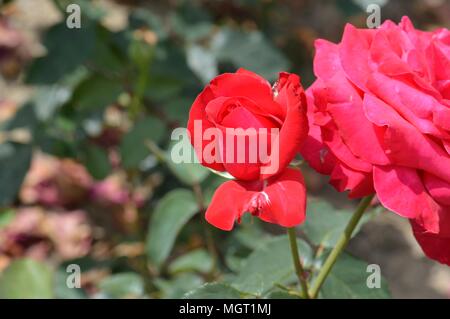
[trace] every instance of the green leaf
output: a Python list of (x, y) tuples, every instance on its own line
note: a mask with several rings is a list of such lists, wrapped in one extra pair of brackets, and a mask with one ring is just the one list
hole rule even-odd
[(144, 293), (144, 283), (142, 278), (138, 274), (129, 272), (131, 273), (126, 273), (116, 274), (106, 278), (100, 282), (99, 287), (102, 293), (108, 298), (132, 298), (141, 297)]
[(170, 280), (161, 279), (161, 277), (154, 280), (154, 284), (160, 289), (161, 293), (161, 298), (165, 298), (178, 299), (182, 297), (189, 291), (191, 291), (202, 285), (204, 283), (203, 279), (199, 276), (195, 274), (191, 273), (184, 273), (176, 276)]
[[(308, 217), (305, 222), (301, 227), (301, 228), (305, 233), (309, 240), (311, 240), (314, 244), (323, 246), (324, 247), (334, 247), (345, 228), (353, 213), (347, 210), (337, 209), (328, 203), (322, 200), (309, 200), (307, 207), (307, 215)], [(366, 213), (354, 231), (353, 236), (357, 234), (363, 224), (372, 217), (372, 213)]]
[(238, 240), (240, 244), (252, 250), (257, 249), (261, 245), (268, 241), (272, 240), (272, 238), (268, 233), (264, 232), (261, 226), (261, 222), (249, 214), (245, 214), (241, 219), (241, 223), (240, 227), (233, 232), (233, 236)]
[(71, 288), (67, 286), (67, 279), (70, 274), (66, 272), (62, 269), (61, 269), (54, 274), (54, 282), (53, 287), (56, 300), (57, 299), (81, 299), (86, 298), (84, 291), (80, 288)]
[(95, 46), (94, 52), (88, 63), (92, 64), (97, 72), (102, 74), (106, 74), (113, 77), (115, 79), (112, 81), (120, 81), (120, 76), (126, 67), (125, 60), (117, 53), (121, 51), (119, 51), (114, 42), (114, 34), (109, 31), (105, 28), (101, 27), (98, 31)]
[[(367, 4), (364, 6), (359, 6), (355, 0), (351, 1), (339, 0), (337, 0), (335, 5), (337, 10), (341, 11), (343, 15), (347, 18), (349, 18), (358, 14), (359, 14), (367, 8)], [(370, 3), (376, 3), (376, 0), (372, 2), (367, 2)]]
[(281, 70), (288, 70), (290, 66), (289, 62), (283, 54), (266, 39), (264, 35), (258, 31), (247, 32), (225, 28), (216, 34), (213, 40), (212, 47), (219, 61), (224, 62), (231, 62), (236, 68), (243, 67), (259, 74), (265, 78), (271, 80), (275, 80)]
[(328, 276), (321, 289), (321, 296), (324, 298), (335, 298), (346, 299), (350, 298), (367, 299), (372, 298), (376, 299), (383, 298), (390, 298), (390, 295), (386, 281), (382, 276), (380, 288), (369, 288), (367, 284), (368, 279), (373, 273), (367, 269), (368, 264), (345, 253), (342, 253)]
[(12, 209), (5, 209), (7, 210), (0, 211), (0, 230), (4, 227), (6, 226), (14, 219), (15, 215), (15, 211)]
[(147, 96), (158, 101), (168, 98), (173, 98), (185, 95), (181, 90), (186, 87), (192, 88), (198, 86), (198, 81), (191, 69), (187, 66), (185, 53), (180, 46), (176, 46), (172, 41), (158, 44), (158, 48), (157, 52), (152, 60), (151, 68), (151, 75), (148, 87), (146, 93)]
[(213, 26), (210, 15), (207, 10), (206, 10), (200, 6), (194, 6), (184, 3), (184, 5), (179, 6), (176, 11), (172, 12), (169, 18), (170, 23), (175, 33), (177, 33), (183, 38), (187, 41), (191, 42), (195, 42), (200, 40), (208, 36), (213, 30)]
[(200, 184), (209, 174), (209, 170), (201, 165), (198, 161), (194, 150), (185, 131), (179, 136), (179, 140), (172, 142), (169, 148), (167, 158), (167, 165), (171, 172), (183, 183), (189, 185)]
[(232, 233), (228, 238), (227, 249), (225, 255), (225, 261), (228, 268), (238, 273), (242, 268), (242, 267), (250, 253), (272, 239), (274, 237), (263, 230), (262, 226), (263, 222), (249, 214), (243, 214), (240, 225)]
[(203, 194), (205, 202), (205, 206), (209, 206), (210, 203), (215, 192), (219, 186), (229, 180), (222, 176), (214, 173), (215, 171), (209, 170), (213, 173), (209, 175), (202, 184), (203, 186)]
[(189, 271), (197, 271), (203, 273), (207, 273), (212, 270), (213, 264), (213, 260), (206, 250), (202, 249), (199, 249), (192, 251), (181, 256), (172, 262), (169, 267), (169, 272), (173, 274), (174, 273), (184, 272)]
[(86, 167), (89, 172), (94, 178), (99, 180), (103, 179), (108, 176), (111, 171), (112, 167), (107, 154), (105, 150), (93, 144), (88, 144), (83, 147), (82, 154), (83, 162), (86, 166)]
[[(152, 100), (162, 103), (168, 99), (175, 98), (173, 97), (182, 99), (183, 98), (178, 96), (180, 95), (184, 85), (183, 81), (163, 75), (153, 75), (150, 77), (145, 94), (148, 97)], [(174, 118), (178, 120), (181, 119), (180, 123), (186, 123), (188, 116), (188, 110), (192, 103), (183, 106), (185, 106), (186, 111), (182, 113), (178, 113), (174, 112), (174, 107), (167, 109), (169, 118), (171, 120)], [(166, 106), (164, 106), (164, 110), (166, 110)]]
[(206, 48), (197, 45), (193, 45), (187, 48), (187, 61), (188, 65), (191, 69), (202, 82), (204, 84), (209, 83), (218, 73), (218, 64), (215, 56), (213, 52)]
[(298, 295), (289, 293), (288, 291), (280, 290), (276, 290), (272, 291), (263, 298), (268, 299), (300, 299), (302, 298)]
[(163, 103), (163, 107), (168, 118), (172, 121), (177, 122), (177, 124), (183, 125), (188, 122), (189, 114), (189, 109), (193, 102), (193, 99), (188, 97), (183, 96), (181, 97), (177, 97), (169, 100)]
[(34, 101), (35, 111), (36, 115), (39, 120), (44, 121), (48, 120), (52, 117), (56, 110), (69, 100), (72, 94), (71, 90), (66, 87), (58, 85), (50, 85), (46, 86), (39, 86), (33, 99)]
[(79, 85), (74, 93), (73, 99), (75, 107), (81, 110), (95, 110), (102, 109), (115, 102), (122, 91), (122, 87), (120, 83), (99, 75), (93, 75), (85, 80)]
[(12, 262), (2, 274), (0, 278), (0, 298), (11, 299), (30, 299), (43, 298), (47, 299), (53, 297), (52, 274), (47, 265), (30, 259), (19, 259)]
[(9, 143), (0, 144), (0, 205), (7, 205), (13, 202), (25, 176), (30, 166), (32, 153), (32, 148), (30, 145), (26, 145)]
[(35, 60), (28, 71), (27, 82), (34, 84), (52, 84), (63, 78), (66, 74), (73, 71), (87, 59), (93, 51), (95, 40), (95, 28), (88, 22), (83, 23), (82, 29), (68, 29), (65, 21), (51, 28), (45, 35), (44, 44), (48, 52), (46, 55)]
[[(249, 256), (241, 268), (241, 270), (237, 276), (233, 281), (233, 287), (240, 291), (259, 296), (263, 295), (276, 284), (288, 283), (295, 280), (295, 273), (289, 243), (287, 236), (278, 236), (267, 241), (253, 252)], [(312, 252), (310, 247), (303, 241), (298, 238), (299, 253), (306, 268), (311, 264), (312, 258)]]
[(5, 130), (12, 130), (18, 128), (25, 128), (32, 132), (34, 131), (38, 124), (38, 119), (36, 113), (36, 109), (33, 103), (29, 102), (24, 104), (6, 124)]
[(200, 287), (185, 294), (183, 298), (188, 299), (238, 299), (242, 296), (239, 291), (229, 285), (222, 283), (207, 283)]
[(152, 117), (148, 117), (135, 124), (135, 125), (123, 138), (120, 145), (120, 152), (122, 161), (122, 165), (126, 168), (135, 168), (151, 153), (145, 144), (146, 140), (156, 143), (160, 142), (165, 132), (165, 126), (158, 120)]
[(146, 248), (147, 255), (150, 261), (157, 266), (161, 265), (169, 255), (176, 238), (182, 227), (187, 223), (189, 219), (193, 217), (198, 210), (197, 204), (194, 196), (192, 192), (184, 189), (175, 189), (165, 195), (159, 202), (151, 218), (147, 239)]

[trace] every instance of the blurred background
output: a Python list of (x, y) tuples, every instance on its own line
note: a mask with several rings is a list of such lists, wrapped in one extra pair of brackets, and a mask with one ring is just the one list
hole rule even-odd
[[(256, 249), (256, 245), (282, 229), (247, 219), (231, 233), (219, 231), (205, 223), (201, 214), (215, 189), (224, 179), (195, 164), (177, 165), (170, 161), (170, 133), (173, 128), (185, 126), (191, 104), (204, 85), (217, 74), (245, 67), (273, 81), (280, 70), (300, 74), (305, 88), (315, 79), (312, 70), (315, 38), (338, 42), (346, 22), (365, 28), (367, 4), (374, 3), (381, 5), (381, 18), (398, 22), (403, 15), (408, 15), (417, 27), (426, 30), (450, 26), (450, 1), (442, 0), (352, 0), (226, 0), (116, 0), (81, 1), (69, 0), (13, 0), (0, 3), (0, 297), (115, 298), (179, 298), (206, 282), (238, 277), (242, 262)], [(379, 210), (374, 218), (369, 218), (349, 247), (349, 253), (370, 263), (379, 264), (393, 298), (450, 298), (450, 269), (425, 258), (412, 236), (408, 222), (391, 213)], [(312, 221), (299, 229), (310, 236), (314, 229), (316, 208), (333, 224), (354, 205), (327, 185), (327, 179), (303, 166), (310, 196), (322, 206), (311, 204), (308, 213)], [(79, 4), (81, 9), (81, 29), (68, 29), (66, 7), (72, 3)], [(69, 264), (79, 265), (81, 270), (81, 289), (69, 289), (66, 284)]]

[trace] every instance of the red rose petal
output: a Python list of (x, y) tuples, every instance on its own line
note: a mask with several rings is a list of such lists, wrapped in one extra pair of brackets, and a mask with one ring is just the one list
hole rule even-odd
[(285, 227), (293, 227), (303, 222), (306, 216), (306, 188), (303, 177), (300, 171), (295, 169), (286, 169), (280, 176), (272, 177), (268, 180), (268, 183), (263, 192), (265, 193), (269, 200), (269, 205), (263, 210), (259, 216), (262, 220)]
[(224, 183), (217, 189), (207, 210), (205, 216), (207, 221), (214, 226), (223, 230), (231, 230), (235, 222), (239, 220), (243, 213), (251, 213), (256, 216), (267, 222), (274, 223), (286, 227), (292, 227), (299, 224), (304, 221), (306, 212), (306, 190), (303, 177), (299, 170), (291, 169), (287, 169), (278, 176), (272, 177), (267, 181), (265, 188), (263, 181), (255, 182), (229, 181)]

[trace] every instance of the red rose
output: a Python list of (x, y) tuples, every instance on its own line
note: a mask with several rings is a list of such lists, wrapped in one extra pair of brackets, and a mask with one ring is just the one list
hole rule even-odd
[[(308, 127), (305, 95), (298, 76), (293, 74), (281, 73), (273, 89), (267, 81), (252, 72), (241, 69), (234, 73), (222, 74), (211, 81), (197, 98), (192, 106), (188, 123), (188, 129), (192, 144), (202, 165), (218, 171), (226, 171), (238, 179), (226, 182), (217, 189), (206, 212), (206, 220), (222, 230), (232, 230), (235, 221), (239, 221), (242, 215), (247, 212), (265, 221), (278, 224), (285, 227), (292, 227), (302, 222), (305, 218), (306, 194), (303, 177), (299, 170), (286, 168), (307, 136)], [(265, 150), (265, 156), (261, 157), (261, 149)], [(242, 135), (246, 143), (242, 144)]]
[(399, 25), (387, 20), (379, 29), (361, 30), (347, 24), (341, 43), (335, 44), (322, 40), (317, 40), (314, 70), (318, 79), (309, 90), (311, 133), (301, 152), (307, 161), (320, 172), (331, 176), (331, 183), (340, 191), (349, 190), (350, 197), (360, 197), (376, 192), (381, 203), (387, 208), (411, 220), (416, 238), (428, 256), (450, 265), (450, 179), (450, 32), (446, 29), (440, 29), (433, 32), (423, 32), (415, 29), (406, 16)]
[(216, 191), (206, 212), (206, 220), (213, 225), (223, 230), (232, 230), (235, 221), (239, 222), (243, 213), (247, 212), (258, 217), (264, 221), (277, 224), (284, 227), (292, 227), (303, 222), (305, 218), (306, 202), (306, 190), (301, 172), (296, 169), (286, 168), (279, 176), (271, 177), (266, 181), (236, 181), (234, 180), (223, 183)]
[[(272, 90), (270, 84), (263, 78), (249, 71), (241, 69), (234, 73), (225, 73), (212, 80), (199, 95), (194, 102), (191, 109), (187, 126), (193, 146), (200, 161), (203, 165), (218, 171), (226, 171), (238, 179), (245, 180), (265, 179), (282, 171), (290, 162), (307, 135), (308, 127), (307, 122), (305, 96), (298, 76), (293, 74), (281, 73), (279, 79)], [(239, 135), (245, 135), (232, 129), (249, 130), (246, 138), (247, 144), (243, 153), (239, 146)], [(217, 135), (207, 136), (207, 130)], [(260, 154), (266, 154), (269, 158), (261, 158)], [(258, 143), (251, 144), (250, 139)]]

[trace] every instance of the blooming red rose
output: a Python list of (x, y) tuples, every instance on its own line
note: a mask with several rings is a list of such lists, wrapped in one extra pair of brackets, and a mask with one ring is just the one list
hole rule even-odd
[(301, 152), (307, 161), (320, 172), (331, 176), (331, 183), (340, 191), (349, 190), (350, 197), (360, 197), (376, 192), (381, 203), (387, 208), (411, 220), (415, 236), (428, 256), (450, 265), (450, 30), (440, 29), (433, 32), (424, 32), (415, 29), (409, 19), (404, 17), (399, 25), (387, 20), (379, 29), (361, 30), (347, 24), (341, 43), (335, 44), (322, 40), (316, 41), (316, 53), (313, 70), (318, 78), (309, 90), (311, 133)]
[(287, 168), (278, 176), (271, 177), (264, 181), (237, 181), (233, 180), (223, 183), (216, 191), (206, 212), (206, 218), (208, 222), (217, 227), (224, 230), (232, 230), (235, 221), (240, 221), (242, 215), (247, 212), (267, 222), (274, 223), (286, 227), (292, 227), (303, 222), (305, 218), (306, 202), (306, 190), (303, 177), (300, 171), (296, 169)]
[(234, 73), (222, 74), (211, 81), (199, 95), (192, 106), (188, 123), (188, 130), (192, 144), (201, 163), (209, 168), (220, 171), (226, 171), (238, 179), (226, 182), (217, 189), (206, 212), (206, 218), (209, 223), (223, 230), (232, 230), (235, 220), (239, 222), (242, 215), (247, 212), (266, 221), (288, 227), (301, 223), (305, 219), (306, 195), (304, 182), (301, 171), (287, 168), (298, 149), (307, 137), (308, 125), (305, 95), (298, 76), (293, 74), (281, 73), (273, 89), (266, 80), (247, 70), (241, 69)]
[(218, 171), (226, 171), (238, 179), (243, 180), (250, 180), (263, 179), (278, 174), (288, 165), (307, 136), (308, 126), (306, 111), (306, 100), (299, 76), (282, 72), (273, 88), (267, 81), (258, 75), (240, 68), (236, 73), (225, 73), (213, 79), (198, 96), (194, 102), (189, 114), (188, 129), (193, 146), (200, 161), (203, 165)]

